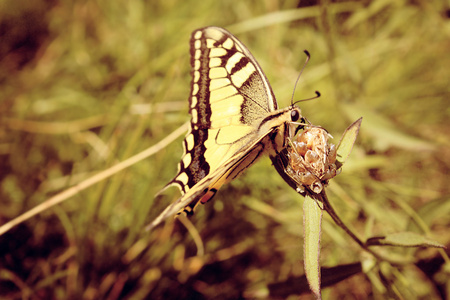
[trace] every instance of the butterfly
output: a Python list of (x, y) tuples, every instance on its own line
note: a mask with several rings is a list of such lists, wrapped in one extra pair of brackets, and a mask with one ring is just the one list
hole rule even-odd
[(179, 187), (182, 196), (163, 211), (146, 229), (151, 229), (172, 215), (183, 212), (190, 215), (199, 203), (203, 204), (211, 200), (221, 186), (233, 180), (265, 154), (275, 158), (288, 145), (288, 141), (295, 135), (297, 127), (304, 122), (300, 108), (293, 104), (283, 109), (279, 109), (272, 89), (263, 71), (251, 53), (238, 39), (225, 29), (217, 27), (206, 27), (193, 31), (190, 41), (191, 73), (192, 80), (189, 101), (189, 112), (191, 116), (190, 128), (183, 142), (184, 154), (179, 165), (178, 175), (165, 187), (174, 185)]

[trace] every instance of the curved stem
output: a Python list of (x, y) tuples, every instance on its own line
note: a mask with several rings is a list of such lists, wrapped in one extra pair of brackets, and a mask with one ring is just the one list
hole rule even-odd
[(318, 200), (323, 204), (323, 209), (330, 215), (334, 222), (346, 232), (361, 248), (370, 253), (379, 260), (383, 260), (396, 265), (401, 264), (405, 264), (402, 262), (393, 260), (389, 258), (383, 256), (369, 248), (353, 231), (351, 231), (339, 217), (329, 201), (324, 189), (320, 194), (316, 194), (310, 193), (309, 196)]

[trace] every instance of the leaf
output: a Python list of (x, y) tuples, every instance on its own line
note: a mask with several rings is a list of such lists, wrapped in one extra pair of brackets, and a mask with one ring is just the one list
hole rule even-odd
[(337, 147), (337, 159), (340, 163), (342, 165), (346, 160), (350, 154), (351, 152), (360, 128), (362, 120), (362, 118), (359, 118), (359, 119), (350, 125), (345, 131)]
[(367, 246), (390, 246), (413, 247), (426, 247), (445, 248), (445, 246), (440, 244), (439, 243), (424, 236), (413, 232), (402, 232), (398, 233), (394, 233), (383, 237), (374, 237), (367, 240), (366, 243)]
[(311, 291), (314, 293), (317, 299), (321, 299), (320, 284), (320, 267), (319, 263), (320, 251), (321, 222), (322, 218), (322, 211), (314, 199), (307, 195), (304, 201), (304, 249), (304, 264), (306, 277), (310, 286)]

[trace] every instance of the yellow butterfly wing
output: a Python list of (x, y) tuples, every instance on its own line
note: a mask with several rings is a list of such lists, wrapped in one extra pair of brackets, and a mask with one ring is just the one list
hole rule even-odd
[(175, 185), (180, 188), (182, 196), (159, 215), (148, 227), (154, 227), (168, 217), (182, 210), (189, 214), (199, 202), (204, 203), (211, 199), (219, 188), (236, 177), (259, 158), (263, 152), (275, 153), (286, 147), (286, 136), (291, 136), (292, 128), (288, 125), (300, 117), (300, 110), (295, 105), (279, 110), (272, 90), (264, 73), (248, 49), (235, 37), (223, 28), (207, 27), (193, 31), (190, 43), (191, 65), (191, 92), (189, 100), (191, 119), (191, 127), (183, 142), (184, 154), (180, 162), (178, 174), (168, 185)]

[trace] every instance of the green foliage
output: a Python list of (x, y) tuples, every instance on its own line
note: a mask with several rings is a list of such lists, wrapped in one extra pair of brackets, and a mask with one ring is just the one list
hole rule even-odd
[[(339, 216), (364, 239), (407, 231), (422, 235), (449, 246), (449, 171), (448, 108), (450, 68), (450, 35), (449, 8), (443, 1), (397, 1), (343, 2), (304, 7), (296, 1), (122, 1), (5, 1), (0, 2), (0, 219), (1, 225), (62, 191), (157, 143), (189, 119), (187, 100), (189, 89), (189, 35), (194, 29), (210, 25), (225, 26), (248, 46), (265, 71), (282, 107), (288, 106), (293, 85), (304, 60), (304, 48), (313, 55), (298, 85), (295, 99), (309, 98), (318, 89), (323, 97), (301, 104), (302, 112), (314, 124), (321, 125), (337, 137), (357, 118), (364, 117), (356, 144), (340, 175), (333, 179), (326, 191)], [(245, 175), (223, 188), (211, 202), (197, 210), (189, 220), (194, 227), (172, 220), (148, 233), (142, 229), (179, 194), (170, 189), (158, 198), (153, 196), (173, 177), (181, 154), (181, 138), (149, 158), (85, 190), (0, 236), (0, 297), (14, 299), (192, 299), (281, 298), (308, 292), (302, 261), (302, 205), (298, 195), (287, 186), (265, 158), (247, 171)], [(405, 264), (377, 263), (324, 214), (320, 264), (333, 272), (322, 271), (323, 298), (373, 298), (436, 299), (447, 297), (449, 264), (436, 248), (411, 248), (383, 247), (383, 255), (404, 258)]]

